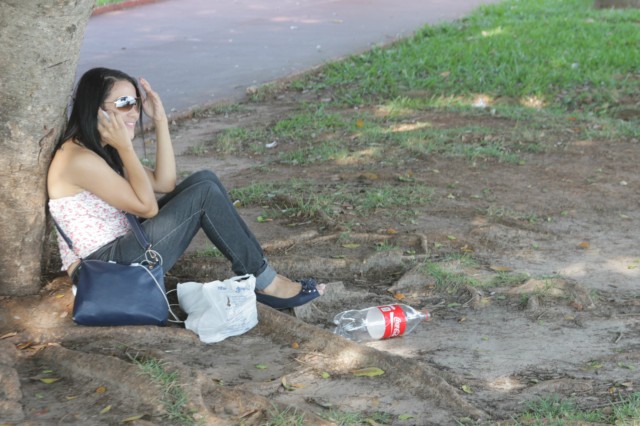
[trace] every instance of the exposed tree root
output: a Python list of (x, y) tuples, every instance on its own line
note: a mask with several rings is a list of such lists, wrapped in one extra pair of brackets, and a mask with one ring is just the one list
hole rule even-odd
[[(332, 258), (304, 255), (294, 256), (290, 254), (281, 255), (280, 251), (289, 249), (299, 244), (316, 245), (338, 240), (341, 236), (340, 232), (326, 235), (319, 235), (314, 230), (296, 236), (271, 242), (264, 245), (271, 264), (281, 273), (294, 278), (319, 277), (324, 280), (329, 279), (342, 279), (355, 276), (384, 276), (401, 271), (405, 271), (409, 268), (408, 263), (420, 262), (426, 258), (428, 250), (426, 236), (419, 234), (398, 236), (372, 233), (349, 234), (349, 241), (362, 244), (386, 242), (395, 238), (402, 240), (403, 244), (411, 247), (417, 253), (406, 257), (401, 249), (377, 252), (373, 245), (362, 253), (344, 258)], [(215, 259), (192, 256), (185, 259), (175, 266), (171, 272), (170, 281), (199, 281), (203, 282), (226, 278), (232, 275), (226, 259)]]
[[(6, 313), (1, 331), (14, 331), (18, 333), (12, 342), (59, 343), (64, 346), (50, 346), (35, 355), (40, 360), (66, 376), (98, 379), (154, 416), (161, 416), (166, 412), (160, 400), (162, 390), (151, 379), (141, 376), (139, 367), (121, 358), (134, 349), (142, 356), (167, 361), (167, 368), (178, 373), (188, 401), (186, 408), (196, 420), (209, 424), (262, 424), (274, 408), (282, 410), (289, 408), (248, 390), (219, 385), (201, 371), (193, 369), (159, 349), (166, 346), (181, 347), (200, 345), (197, 335), (178, 326), (162, 327), (79, 327), (70, 320), (73, 303), (68, 278), (62, 277), (51, 283), (36, 297), (0, 301), (0, 305)], [(347, 380), (354, 369), (375, 366), (385, 370), (384, 380), (425, 400), (432, 401), (439, 408), (463, 417), (488, 419), (487, 413), (470, 403), (458, 389), (469, 381), (421, 362), (386, 353), (348, 340), (259, 304), (259, 324), (255, 331), (278, 343), (299, 342), (304, 349), (297, 358), (308, 368), (327, 372)], [(335, 275), (341, 277), (391, 276), (406, 273), (417, 256), (405, 256), (401, 250), (380, 251), (362, 250), (358, 259), (299, 258), (274, 255), (270, 260), (278, 270), (291, 276)], [(203, 281), (229, 276), (228, 262), (208, 259), (201, 262), (194, 258), (178, 266), (169, 280), (187, 276), (192, 280)], [(274, 243), (270, 249), (277, 251), (298, 243), (319, 244), (338, 239), (339, 234), (318, 237), (316, 233), (312, 232)], [(391, 236), (375, 234), (351, 234), (350, 241), (374, 242), (390, 240)], [(426, 237), (411, 236), (411, 247), (422, 253), (426, 252)], [(304, 413), (310, 424), (329, 424), (311, 413)], [(127, 348), (121, 354), (105, 353), (105, 349), (112, 350), (117, 346)], [(467, 289), (475, 299), (480, 296)], [(417, 254), (420, 259), (427, 255)]]
[(415, 361), (379, 351), (353, 342), (329, 332), (292, 318), (287, 315), (259, 304), (259, 332), (270, 335), (273, 339), (286, 343), (294, 341), (299, 342), (309, 352), (318, 352), (324, 356), (314, 357), (314, 363), (317, 368), (338, 374), (345, 374), (355, 369), (375, 366), (387, 371), (393, 383), (406, 389), (412, 389), (423, 398), (433, 400), (441, 407), (463, 416), (487, 419), (487, 414), (465, 400), (447, 380), (454, 380), (454, 376)]
[(160, 387), (144, 377), (137, 366), (114, 357), (85, 353), (79, 351), (67, 349), (60, 346), (51, 346), (39, 352), (36, 356), (57, 371), (69, 377), (85, 377), (98, 380), (106, 386), (118, 392), (118, 396), (135, 404), (140, 404), (142, 409), (156, 415), (163, 415), (165, 411), (160, 400), (163, 391)]
[(298, 244), (313, 240), (318, 236), (318, 231), (312, 230), (297, 234), (288, 238), (269, 242), (263, 245), (263, 249), (266, 253), (277, 250), (285, 250), (290, 248)]
[(24, 419), (24, 414), (21, 403), (22, 395), (20, 384), (20, 380), (14, 366), (17, 355), (17, 351), (13, 345), (5, 341), (0, 341), (0, 422), (18, 422)]

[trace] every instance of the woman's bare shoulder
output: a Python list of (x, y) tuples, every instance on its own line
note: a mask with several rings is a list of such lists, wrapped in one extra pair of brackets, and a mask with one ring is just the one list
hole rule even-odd
[(74, 195), (84, 190), (83, 186), (81, 183), (84, 174), (91, 170), (95, 170), (105, 161), (95, 153), (73, 140), (69, 140), (61, 145), (61, 146), (56, 152), (51, 162), (48, 172), (47, 186), (50, 198), (57, 198)]

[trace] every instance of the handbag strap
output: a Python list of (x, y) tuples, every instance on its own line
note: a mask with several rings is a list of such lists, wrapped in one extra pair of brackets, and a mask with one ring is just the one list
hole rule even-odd
[(144, 267), (143, 268), (148, 274), (151, 278), (160, 292), (162, 294), (167, 305), (168, 311), (173, 318), (173, 320), (169, 319), (168, 322), (179, 323), (183, 323), (172, 310), (171, 305), (167, 297), (168, 291), (166, 294), (163, 290), (162, 287), (151, 271), (148, 268)]
[[(152, 245), (149, 241), (142, 227), (137, 218), (133, 215), (129, 213), (125, 213), (125, 215), (135, 236), (136, 239), (141, 247), (148, 251), (150, 250)], [(70, 249), (79, 257), (75, 251), (73, 247), (72, 241), (68, 237), (61, 228), (53, 216), (51, 217), (58, 232), (62, 237)]]
[(148, 240), (141, 225), (136, 217), (128, 213), (124, 213), (129, 222), (132, 230), (137, 240), (141, 247), (147, 250), (150, 250), (152, 245)]

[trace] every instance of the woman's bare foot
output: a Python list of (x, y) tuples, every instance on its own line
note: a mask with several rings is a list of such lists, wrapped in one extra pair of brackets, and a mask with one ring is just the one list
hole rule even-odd
[[(265, 289), (257, 291), (260, 293), (279, 298), (286, 299), (293, 297), (300, 293), (302, 287), (301, 283), (289, 279), (279, 274), (278, 274), (274, 280)], [(321, 296), (324, 292), (325, 288), (325, 284), (317, 284), (316, 288)]]

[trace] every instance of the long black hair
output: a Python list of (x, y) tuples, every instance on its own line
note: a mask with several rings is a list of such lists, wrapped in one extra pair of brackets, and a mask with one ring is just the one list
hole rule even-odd
[(123, 80), (129, 81), (135, 88), (137, 97), (141, 97), (139, 88), (135, 79), (121, 71), (105, 68), (93, 68), (84, 73), (77, 85), (74, 96), (70, 115), (65, 129), (54, 148), (54, 154), (67, 140), (73, 140), (94, 152), (104, 159), (116, 172), (123, 175), (123, 164), (116, 150), (109, 145), (102, 146), (100, 134), (97, 127), (98, 123), (98, 111), (116, 82)]

